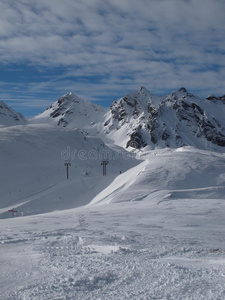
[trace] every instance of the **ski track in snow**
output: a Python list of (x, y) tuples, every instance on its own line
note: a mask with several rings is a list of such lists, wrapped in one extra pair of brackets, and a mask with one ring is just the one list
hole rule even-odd
[[(38, 216), (0, 220), (1, 236), (0, 244), (1, 258), (1, 274), (0, 278), (1, 294), (1, 299), (140, 299), (225, 299), (225, 250), (224, 246), (225, 234), (222, 206), (224, 208), (222, 200), (218, 208), (212, 209), (213, 205), (210, 200), (205, 200), (205, 207), (191, 199), (179, 203), (174, 201), (161, 203), (157, 205), (143, 202), (134, 202), (126, 204), (81, 208), (75, 210), (46, 214)], [(193, 207), (196, 207), (196, 214), (193, 213)]]

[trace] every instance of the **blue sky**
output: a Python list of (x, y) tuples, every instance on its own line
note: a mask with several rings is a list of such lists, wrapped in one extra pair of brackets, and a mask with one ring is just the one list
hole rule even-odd
[(67, 92), (73, 92), (79, 96), (105, 106), (109, 106), (112, 101), (121, 97), (126, 93), (138, 89), (143, 85), (154, 94), (166, 94), (183, 86), (200, 96), (205, 97), (209, 94), (225, 95), (225, 0), (219, 0), (40, 0), (0, 0), (0, 99), (26, 116), (32, 116), (42, 111)]

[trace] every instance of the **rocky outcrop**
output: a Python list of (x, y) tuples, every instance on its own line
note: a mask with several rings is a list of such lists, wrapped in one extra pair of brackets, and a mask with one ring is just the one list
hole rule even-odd
[(192, 146), (204, 149), (220, 147), (225, 147), (225, 96), (217, 97), (213, 95), (209, 96), (204, 100), (189, 92), (183, 87), (167, 96), (166, 97), (153, 95), (145, 88), (141, 86), (140, 90), (128, 94), (111, 104), (110, 108), (106, 109), (93, 103), (82, 99), (71, 93), (65, 95), (61, 97), (43, 113), (37, 119), (45, 118), (59, 126), (84, 129), (90, 135), (99, 135), (103, 140), (115, 143), (126, 148), (131, 148), (140, 149), (148, 146), (152, 149), (166, 147), (171, 147)]
[(12, 126), (13, 125), (21, 125), (26, 123), (26, 121), (22, 114), (19, 113), (15, 111), (11, 108), (5, 103), (2, 101), (0, 101), (0, 125)]
[(215, 106), (214, 112), (218, 109), (215, 105), (220, 104), (219, 110), (223, 109), (225, 114), (225, 96), (220, 97), (210, 96), (204, 100), (190, 93), (183, 87), (177, 91), (166, 97), (158, 97), (153, 95), (143, 87), (138, 91), (127, 95), (117, 101), (114, 101), (111, 107), (111, 117), (104, 126), (114, 128), (115, 122), (118, 131), (124, 130), (124, 125), (127, 129), (127, 138), (126, 147), (131, 147), (139, 149), (149, 145), (153, 148), (158, 147), (178, 147), (188, 145), (196, 146), (204, 148), (207, 145), (215, 145), (221, 147), (225, 147), (225, 122), (221, 123), (221, 119), (211, 113), (211, 106), (207, 105), (210, 103)]

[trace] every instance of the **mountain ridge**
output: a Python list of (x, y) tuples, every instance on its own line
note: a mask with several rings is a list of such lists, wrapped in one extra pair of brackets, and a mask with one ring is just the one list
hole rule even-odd
[[(224, 193), (224, 130), (225, 126), (224, 121), (225, 106), (222, 97), (218, 99), (213, 96), (204, 100), (190, 93), (186, 89), (182, 88), (166, 97), (155, 96), (142, 86), (139, 90), (126, 95), (118, 100), (113, 102), (110, 108), (105, 109), (80, 98), (71, 93), (62, 96), (43, 113), (30, 120), (26, 124), (17, 126), (1, 126), (0, 133), (2, 198), (0, 209), (1, 218), (9, 217), (8, 210), (13, 207), (19, 210), (21, 215), (25, 215), (41, 213), (59, 209), (68, 209), (88, 204), (94, 197), (97, 202), (105, 203), (109, 201), (154, 199), (154, 193), (161, 197), (165, 197), (168, 193), (176, 197), (177, 192), (185, 198), (186, 192), (179, 189), (190, 189), (190, 193), (194, 193), (194, 197), (221, 197)], [(107, 160), (107, 176), (103, 176), (102, 161)], [(65, 165), (65, 161), (70, 163), (68, 180)], [(103, 194), (97, 196), (102, 190)]]
[[(169, 147), (175, 148), (183, 146), (195, 146), (202, 149), (215, 148), (214, 146), (225, 147), (225, 124), (223, 116), (225, 112), (224, 102), (219, 100), (223, 97), (204, 100), (188, 92), (185, 88), (181, 88), (177, 91), (165, 97), (155, 96), (142, 87), (139, 91), (126, 95), (111, 105), (111, 115), (107, 121), (107, 125), (109, 129), (115, 127), (118, 133), (125, 131), (121, 128), (126, 127), (129, 137), (126, 141), (125, 147), (142, 148), (149, 146), (153, 149), (160, 147), (160, 148)], [(143, 98), (146, 100), (145, 104)]]
[(166, 96), (156, 96), (149, 92), (143, 85), (139, 90), (127, 94), (111, 104), (110, 108), (106, 108), (81, 98), (72, 93), (68, 93), (62, 96), (42, 113), (30, 119), (29, 123), (33, 124), (42, 123), (54, 125), (72, 129), (78, 128), (84, 131), (87, 135), (100, 137), (103, 141), (130, 149), (142, 149), (146, 147), (153, 149), (170, 147), (175, 148), (185, 146), (193, 146), (201, 149), (222, 150), (225, 146), (225, 123), (224, 119), (225, 109), (225, 95), (218, 97), (211, 95), (203, 99), (189, 92), (183, 87), (176, 91)]
[(22, 114), (14, 110), (5, 103), (2, 101), (0, 101), (0, 126), (6, 126), (21, 125), (26, 124), (26, 120)]

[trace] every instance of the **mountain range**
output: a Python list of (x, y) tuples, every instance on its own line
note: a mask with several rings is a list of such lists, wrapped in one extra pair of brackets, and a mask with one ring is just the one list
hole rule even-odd
[(69, 93), (61, 97), (42, 113), (26, 121), (22, 115), (14, 111), (2, 102), (0, 103), (1, 125), (30, 124), (49, 124), (72, 129), (78, 128), (90, 136), (97, 136), (104, 140), (126, 148), (132, 148), (141, 149), (147, 146), (151, 149), (170, 147), (175, 148), (185, 146), (194, 146), (201, 149), (219, 150), (225, 148), (225, 96), (219, 97), (211, 95), (204, 99), (188, 92), (185, 88), (181, 88), (177, 91), (167, 96), (156, 96), (152, 94), (145, 88), (141, 86), (140, 90), (128, 94), (111, 104), (110, 108), (105, 108), (96, 104), (80, 98), (72, 93)]

